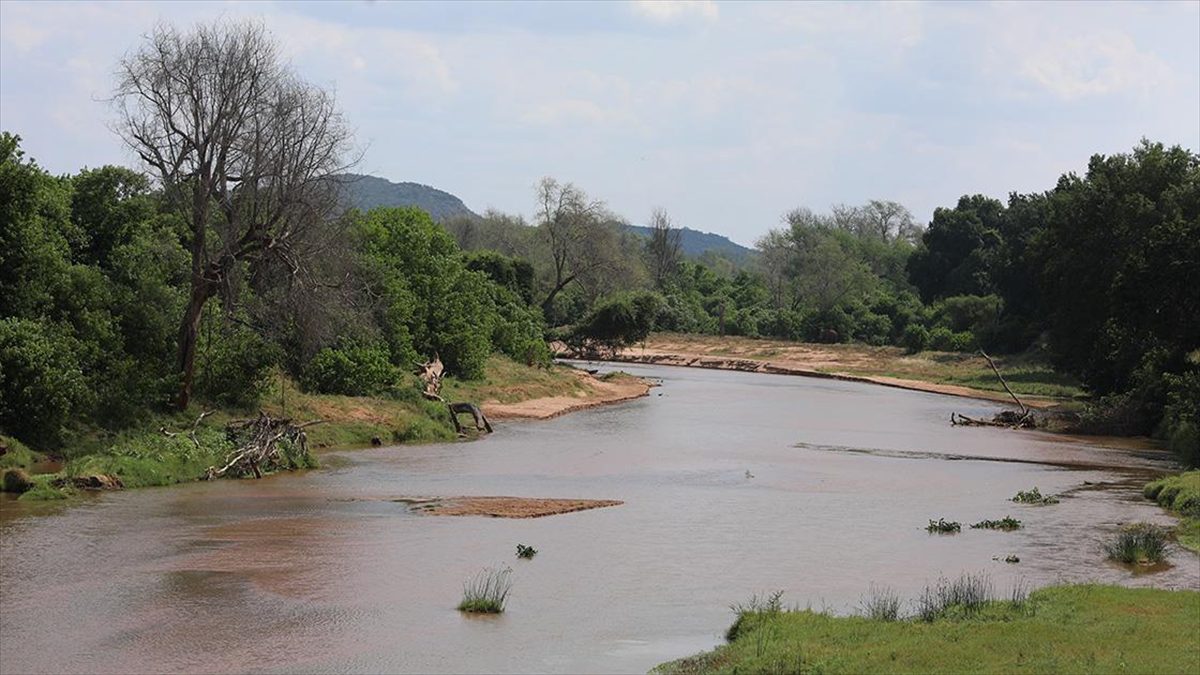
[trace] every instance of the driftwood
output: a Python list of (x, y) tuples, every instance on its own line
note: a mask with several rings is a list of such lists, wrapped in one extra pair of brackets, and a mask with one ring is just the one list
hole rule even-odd
[(429, 400), (443, 401), (440, 393), (442, 382), (444, 375), (444, 366), (440, 359), (439, 355), (435, 352), (434, 358), (430, 361), (416, 364), (418, 369), (417, 373), (424, 385), (422, 394)]
[(205, 478), (209, 480), (226, 475), (244, 476), (252, 474), (257, 478), (261, 478), (263, 473), (282, 468), (287, 469), (299, 468), (306, 465), (309, 453), (305, 428), (322, 421), (316, 420), (297, 425), (287, 418), (272, 418), (261, 411), (257, 418), (232, 421), (226, 427), (227, 437), (238, 445), (236, 449), (229, 453), (222, 467), (211, 467), (207, 470)]
[(461, 435), (464, 431), (458, 419), (458, 414), (463, 413), (468, 413), (472, 415), (477, 432), (485, 430), (489, 433), (493, 433), (493, 429), (485, 416), (479, 407), (474, 404), (466, 402), (447, 403), (453, 423), (457, 433)]
[(951, 424), (955, 426), (982, 426), (1001, 427), (1013, 429), (1024, 428), (1036, 428), (1036, 422), (1033, 411), (1024, 404), (1011, 389), (990, 357), (983, 350), (979, 350), (979, 354), (986, 360), (1004, 388), (1021, 409), (1020, 413), (1012, 411), (1003, 411), (997, 414), (990, 420), (969, 417), (955, 412), (951, 414)]
[[(196, 432), (201, 422), (207, 417), (216, 411), (203, 411), (193, 424), (187, 434), (198, 450), (200, 447), (200, 443), (196, 436)], [(164, 426), (158, 430), (168, 437), (175, 437), (184, 432), (174, 432), (170, 431)]]
[(458, 419), (458, 413), (468, 413), (472, 415), (477, 430), (492, 433), (493, 429), (481, 410), (477, 405), (467, 402), (446, 402), (440, 393), (444, 372), (444, 366), (436, 352), (433, 360), (423, 363), (417, 363), (417, 375), (424, 384), (422, 394), (427, 399), (445, 403), (449, 410), (451, 419), (458, 434), (463, 435), (464, 431)]

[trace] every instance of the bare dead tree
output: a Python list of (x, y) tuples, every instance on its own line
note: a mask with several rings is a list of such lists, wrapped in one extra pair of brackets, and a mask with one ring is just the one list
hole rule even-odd
[(587, 254), (589, 240), (601, 226), (599, 221), (604, 209), (602, 202), (590, 200), (584, 192), (570, 183), (561, 184), (553, 178), (545, 177), (537, 185), (538, 213), (538, 226), (549, 246), (552, 259), (554, 276), (549, 293), (542, 303), (543, 310), (548, 316), (556, 295), (582, 274), (604, 264), (606, 260)]
[(651, 230), (651, 235), (646, 247), (651, 273), (656, 287), (662, 290), (677, 272), (682, 256), (682, 230), (674, 226), (668, 213), (663, 208), (655, 208), (651, 215), (649, 226)]
[(115, 129), (153, 174), (189, 226), (191, 263), (189, 299), (180, 325), (177, 364), (182, 379), (176, 403), (182, 410), (190, 401), (199, 326), (205, 302), (219, 294), (229, 307), (235, 300), (239, 269), (273, 259), (299, 279), (312, 252), (297, 246), (304, 232), (327, 221), (337, 208), (336, 182), (326, 179), (350, 166), (342, 160), (349, 148), (350, 133), (330, 93), (300, 80), (280, 58), (270, 36), (260, 24), (218, 21), (183, 32), (168, 24), (159, 25), (146, 37), (143, 46), (120, 61), (114, 100), (118, 114)]

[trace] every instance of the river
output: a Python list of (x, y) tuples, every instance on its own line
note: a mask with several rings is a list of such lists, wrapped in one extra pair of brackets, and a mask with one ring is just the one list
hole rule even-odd
[[(986, 417), (999, 408), (992, 403), (855, 383), (761, 374), (625, 365), (620, 369), (663, 380), (647, 398), (540, 422), (506, 423), (479, 442), (388, 448), (324, 454), (324, 469), (258, 480), (222, 481), (97, 495), (66, 506), (0, 500), (0, 672), (198, 672), (634, 672), (717, 645), (734, 616), (728, 607), (758, 593), (782, 589), (784, 603), (843, 613), (854, 611), (871, 584), (887, 585), (909, 600), (940, 576), (985, 571), (1001, 594), (1019, 580), (1032, 586), (1083, 581), (1200, 589), (1200, 560), (1173, 546), (1168, 570), (1138, 574), (1104, 560), (1099, 543), (1123, 523), (1141, 520), (1170, 524), (1172, 518), (1139, 496), (1141, 483), (1170, 467), (1163, 452), (1133, 444), (991, 428), (950, 427), (950, 412)], [(527, 520), (419, 515), (395, 497), (460, 495), (619, 499), (620, 506)], [(486, 566), (511, 565), (514, 587), (505, 614), (474, 618), (455, 611), (464, 580)], [(1008, 502), (1016, 491), (1033, 487), (1064, 496), (1059, 505), (1038, 507)], [(1007, 515), (1020, 519), (1026, 527), (1011, 533), (968, 529), (968, 523)], [(939, 516), (964, 523), (961, 535), (929, 535), (923, 526)], [(539, 549), (532, 561), (514, 558), (518, 542)]]

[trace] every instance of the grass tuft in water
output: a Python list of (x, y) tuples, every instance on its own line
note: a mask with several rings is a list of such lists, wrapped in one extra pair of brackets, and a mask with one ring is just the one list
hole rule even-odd
[(996, 520), (984, 520), (969, 526), (973, 529), (989, 529), (1006, 531), (1010, 531), (1022, 528), (1022, 522), (1005, 515), (1004, 519)]
[(457, 608), (460, 611), (471, 613), (500, 613), (504, 611), (507, 598), (511, 590), (511, 569), (507, 567), (502, 569), (486, 568), (464, 583), (463, 598)]
[(937, 521), (930, 519), (926, 529), (928, 533), (949, 534), (961, 532), (961, 524), (956, 521), (947, 521), (940, 517)]
[(1020, 491), (1013, 497), (1011, 501), (1024, 504), (1041, 505), (1051, 505), (1059, 503), (1059, 498), (1052, 495), (1043, 495), (1037, 487), (1035, 487), (1028, 491)]
[(1104, 549), (1109, 559), (1128, 564), (1147, 563), (1151, 564), (1161, 562), (1165, 557), (1167, 529), (1148, 523), (1136, 523), (1123, 528), (1113, 540), (1104, 545)]
[(521, 544), (517, 544), (517, 557), (523, 559), (532, 559), (538, 552), (534, 547)]

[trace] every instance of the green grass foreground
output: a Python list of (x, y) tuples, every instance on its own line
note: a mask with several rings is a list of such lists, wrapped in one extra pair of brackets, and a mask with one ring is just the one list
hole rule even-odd
[(661, 674), (750, 673), (1200, 673), (1200, 592), (1139, 589), (1093, 585), (1049, 587), (1034, 592), (1021, 604), (993, 600), (971, 616), (951, 614), (928, 623), (914, 619), (890, 621), (853, 616), (837, 617), (811, 611), (765, 611), (743, 618), (735, 640), (712, 651), (660, 665), (653, 672)]
[[(0, 491), (17, 480), (3, 481), (4, 473), (19, 469), (33, 484), (32, 489), (16, 490), (24, 501), (59, 499), (72, 495), (73, 489), (51, 486), (53, 480), (106, 474), (117, 476), (126, 488), (158, 486), (199, 480), (209, 467), (219, 465), (234, 447), (223, 432), (228, 421), (255, 416), (259, 409), (274, 417), (289, 417), (300, 423), (320, 419), (323, 423), (306, 428), (310, 449), (343, 450), (372, 446), (374, 438), (386, 445), (450, 441), (457, 438), (445, 405), (423, 400), (415, 390), (407, 397), (362, 397), (305, 393), (289, 378), (276, 377), (255, 410), (216, 409), (196, 429), (194, 443), (188, 433), (202, 411), (209, 409), (199, 402), (185, 412), (149, 414), (135, 427), (114, 433), (97, 428), (78, 428), (71, 442), (52, 453), (64, 460), (56, 473), (37, 473), (35, 469), (47, 459), (47, 453), (38, 452), (10, 437), (0, 436), (0, 443), (9, 449), (0, 458)], [(489, 359), (485, 379), (464, 382), (449, 376), (442, 391), (448, 400), (515, 402), (535, 398), (586, 393), (573, 371), (566, 366), (530, 367), (496, 354)], [(311, 457), (300, 468), (316, 467), (316, 459)], [(181, 433), (170, 438), (161, 432), (161, 428)]]
[(1176, 513), (1181, 517), (1181, 522), (1175, 528), (1177, 541), (1181, 545), (1194, 551), (1200, 552), (1200, 470), (1194, 470), (1177, 475), (1165, 477), (1147, 484), (1143, 491), (1145, 497), (1156, 501), (1159, 505)]

